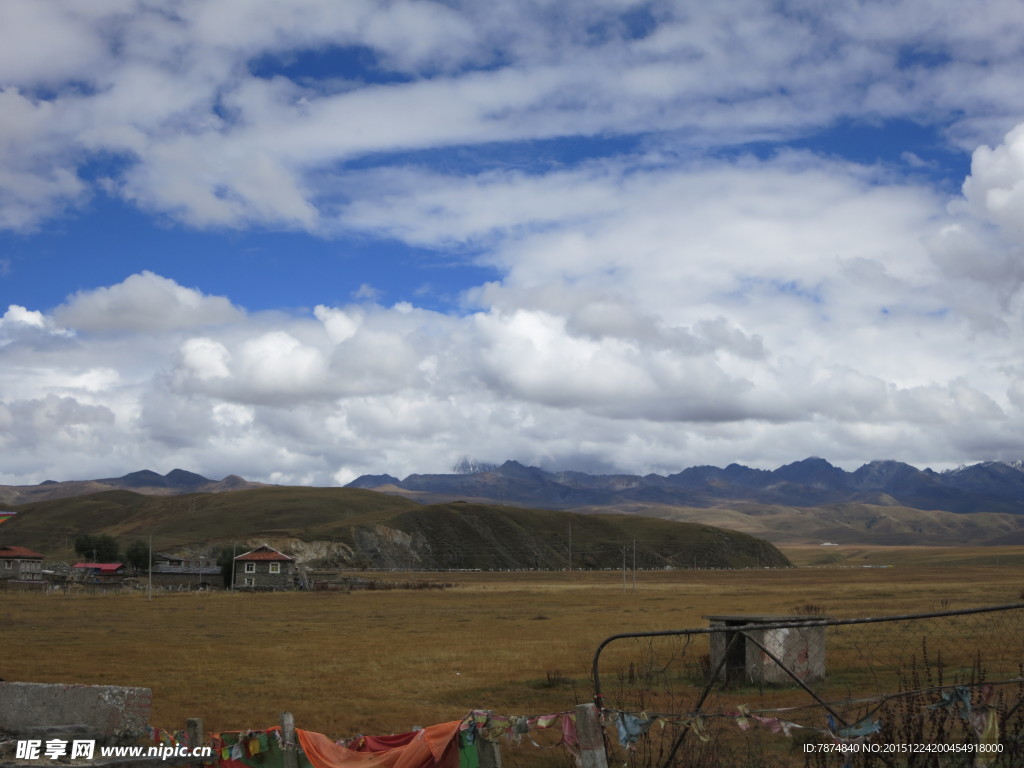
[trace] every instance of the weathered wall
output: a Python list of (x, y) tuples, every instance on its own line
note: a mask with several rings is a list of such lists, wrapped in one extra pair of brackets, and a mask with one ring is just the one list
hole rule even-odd
[(145, 688), (98, 685), (74, 685), (15, 682), (0, 682), (0, 731), (24, 737), (34, 737), (71, 726), (77, 726), (77, 732), (106, 744), (131, 743), (146, 735), (146, 727), (150, 717), (152, 701), (151, 689)]

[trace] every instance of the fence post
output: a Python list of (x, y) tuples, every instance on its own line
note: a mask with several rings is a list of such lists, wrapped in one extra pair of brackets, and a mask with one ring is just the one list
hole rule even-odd
[(479, 761), (479, 768), (502, 768), (502, 760), (499, 745), (484, 738), (477, 736), (476, 743)]
[(600, 721), (600, 712), (594, 703), (577, 705), (575, 708), (577, 718), (576, 725), (582, 768), (608, 768), (603, 732)]
[[(189, 748), (193, 750), (204, 745), (204, 737), (203, 722), (201, 718), (188, 718), (186, 721), (186, 736)], [(196, 768), (200, 768), (202, 764), (201, 760), (192, 764)]]
[(282, 741), (283, 763), (284, 768), (298, 768), (297, 739), (293, 714), (289, 712), (285, 712), (281, 714), (281, 731)]

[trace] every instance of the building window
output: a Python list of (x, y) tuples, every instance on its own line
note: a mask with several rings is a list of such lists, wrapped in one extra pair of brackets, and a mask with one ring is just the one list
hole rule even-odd
[(279, 574), (281, 571), (281, 564), (276, 562), (269, 563), (269, 572), (272, 574)]
[(247, 586), (255, 586), (255, 579), (253, 578), (245, 578), (244, 581), (244, 585)]
[(245, 573), (255, 573), (256, 571), (255, 562), (245, 562)]
[(10, 569), (13, 567), (13, 562), (12, 560), (8, 560), (6, 561), (5, 562), (5, 568)]

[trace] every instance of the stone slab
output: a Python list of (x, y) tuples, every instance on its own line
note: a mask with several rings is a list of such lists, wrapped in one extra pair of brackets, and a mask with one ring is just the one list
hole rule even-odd
[(147, 726), (151, 715), (152, 699), (151, 689), (146, 688), (99, 685), (56, 684), (17, 682), (0, 682), (0, 731), (16, 736), (36, 734), (46, 730), (74, 727), (96, 735), (97, 740), (107, 745), (132, 743), (147, 735)]

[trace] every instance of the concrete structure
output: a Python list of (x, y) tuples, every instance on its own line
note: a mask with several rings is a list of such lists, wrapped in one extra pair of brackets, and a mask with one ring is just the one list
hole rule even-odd
[(42, 581), (42, 563), (45, 556), (21, 546), (0, 546), (0, 579), (8, 579), (16, 581), (31, 581), (38, 582)]
[[(803, 622), (813, 620), (807, 616), (777, 615), (721, 615), (707, 617), (711, 627), (722, 629), (710, 634), (710, 662), (712, 672), (717, 668), (725, 655), (725, 662), (717, 677), (725, 682), (746, 682), (788, 685), (796, 683), (790, 673), (805, 683), (823, 680), (825, 676), (825, 639), (823, 626), (774, 628), (761, 628), (757, 625)], [(745, 633), (737, 633), (734, 628), (752, 625)], [(818, 620), (824, 617), (813, 617)]]
[(297, 580), (295, 559), (265, 544), (257, 548), (234, 558), (234, 589), (295, 589)]
[(0, 682), (0, 730), (17, 738), (71, 738), (94, 739), (105, 745), (133, 743), (147, 735), (147, 724), (151, 716), (151, 689), (130, 687), (50, 684), (15, 682)]
[(581, 768), (608, 768), (608, 763), (603, 730), (601, 713), (595, 704), (582, 704), (575, 707), (579, 756), (579, 764)]

